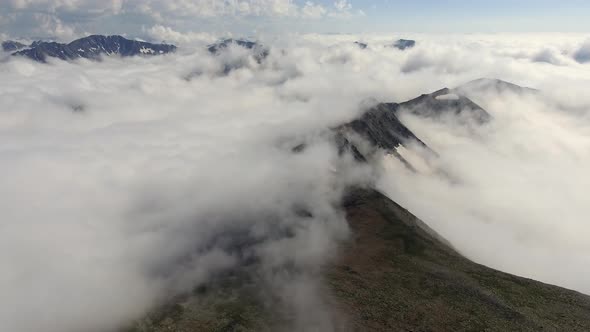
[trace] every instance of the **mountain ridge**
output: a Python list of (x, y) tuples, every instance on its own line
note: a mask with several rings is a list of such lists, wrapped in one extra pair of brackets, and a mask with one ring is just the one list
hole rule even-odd
[[(396, 151), (401, 146), (405, 146), (411, 142), (417, 143), (435, 156), (435, 151), (430, 148), (427, 143), (422, 140), (409, 129), (400, 119), (400, 115), (406, 112), (421, 117), (440, 119), (445, 116), (450, 115), (465, 123), (471, 121), (478, 125), (482, 125), (492, 120), (492, 116), (484, 109), (455, 88), (456, 89), (443, 88), (428, 94), (425, 94), (401, 103), (389, 102), (379, 103), (369, 108), (356, 119), (335, 128), (336, 132), (345, 138), (346, 143), (354, 144), (354, 151), (362, 151), (361, 145), (353, 136), (358, 135), (372, 146), (396, 157), (412, 170), (413, 166)], [(356, 158), (358, 160), (367, 158), (371, 151), (364, 151), (363, 158)]]
[[(348, 188), (340, 203), (351, 231), (351, 236), (338, 244), (338, 254), (322, 268), (322, 282), (326, 291), (325, 297), (331, 308), (326, 314), (334, 321), (328, 331), (491, 331), (495, 332), (516, 331), (590, 331), (590, 296), (574, 291), (502, 272), (471, 261), (455, 249), (450, 243), (417, 217), (372, 186)], [(198, 288), (194, 292), (167, 304), (141, 319), (124, 332), (205, 331), (306, 331), (291, 325), (292, 321), (272, 303), (259, 298), (256, 291), (256, 274), (250, 274), (247, 269), (240, 269)], [(379, 148), (391, 153), (407, 139), (420, 140), (396, 117), (403, 103), (381, 103), (369, 109), (358, 118), (335, 129), (340, 148), (354, 154), (357, 162), (370, 163), (370, 158), (357, 149), (355, 143), (346, 139), (344, 130), (354, 131)], [(424, 95), (429, 101), (453, 93), (453, 89), (446, 88)], [(301, 145), (291, 150), (296, 153), (305, 147)], [(448, 109), (451, 114), (459, 114), (459, 110)], [(451, 108), (461, 104), (451, 103)]]
[(41, 63), (46, 63), (49, 58), (56, 58), (62, 60), (73, 60), (83, 58), (93, 60), (98, 60), (102, 56), (107, 56), (116, 55), (124, 57), (137, 56), (151, 56), (167, 54), (176, 51), (177, 47), (170, 44), (157, 44), (141, 41), (127, 39), (119, 35), (103, 36), (105, 35), (91, 35), (73, 41), (67, 44), (55, 42), (36, 41), (26, 48), (14, 51), (11, 56), (22, 56)]

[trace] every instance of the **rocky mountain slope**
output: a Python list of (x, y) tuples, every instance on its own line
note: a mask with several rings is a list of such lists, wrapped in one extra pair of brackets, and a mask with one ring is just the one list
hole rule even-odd
[[(396, 150), (401, 146), (405, 146), (409, 143), (418, 143), (431, 153), (436, 154), (430, 147), (405, 126), (399, 118), (404, 111), (419, 116), (440, 119), (446, 116), (453, 116), (454, 121), (471, 122), (481, 125), (491, 120), (491, 115), (485, 110), (466, 96), (468, 92), (475, 91), (471, 83), (452, 89), (444, 88), (429, 94), (424, 94), (411, 100), (400, 103), (380, 103), (365, 111), (359, 118), (335, 129), (343, 138), (339, 138), (339, 145), (352, 144), (353, 151), (360, 151), (365, 155), (362, 159), (373, 152), (366, 150), (366, 144), (359, 142), (358, 137), (367, 142), (370, 147), (378, 149), (395, 156), (412, 169), (411, 164), (402, 157)], [(481, 86), (482, 90), (489, 86)]]
[[(341, 205), (352, 231), (351, 237), (339, 245), (339, 253), (335, 259), (321, 269), (324, 297), (330, 308), (325, 314), (330, 316), (333, 323), (330, 327), (314, 330), (346, 331), (590, 331), (590, 297), (576, 292), (494, 270), (471, 261), (460, 254), (444, 239), (411, 213), (376, 190), (369, 188), (350, 188)], [(187, 331), (301, 331), (310, 330), (295, 324), (291, 315), (283, 310), (265, 294), (260, 277), (256, 272), (256, 263), (242, 265), (239, 269), (218, 276), (215, 281), (175, 299), (125, 330), (126, 332)], [(356, 133), (387, 153), (409, 140), (421, 141), (396, 117), (403, 108), (417, 111), (422, 104), (420, 116), (437, 116), (437, 112), (471, 112), (478, 121), (493, 121), (489, 114), (462, 94), (460, 89), (443, 89), (401, 104), (389, 103), (380, 104), (370, 109), (357, 120), (337, 128), (338, 133)], [(492, 80), (485, 83), (487, 87), (501, 87), (520, 90), (506, 82)], [(368, 157), (354, 148), (360, 162), (367, 162)], [(451, 98), (436, 98), (450, 94), (458, 95)], [(346, 140), (349, 148), (356, 145)], [(473, 87), (471, 82), (461, 88)], [(483, 81), (474, 81), (478, 86)]]

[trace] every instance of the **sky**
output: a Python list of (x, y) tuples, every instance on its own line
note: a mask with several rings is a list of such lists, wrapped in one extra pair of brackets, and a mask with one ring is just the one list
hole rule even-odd
[(555, 1), (551, 0), (487, 1), (450, 0), (443, 1), (427, 0), (408, 1), (394, 0), (232, 0), (111, 0), (105, 1), (83, 0), (0, 0), (0, 32), (6, 36), (26, 38), (49, 37), (64, 39), (95, 33), (112, 34), (126, 34), (136, 37), (145, 37), (148, 29), (156, 25), (168, 27), (181, 32), (211, 32), (221, 34), (230, 32), (234, 34), (249, 35), (290, 32), (317, 33), (369, 33), (400, 32), (452, 33), (500, 32), (590, 32), (590, 22), (585, 18), (590, 11), (590, 2), (581, 0)]

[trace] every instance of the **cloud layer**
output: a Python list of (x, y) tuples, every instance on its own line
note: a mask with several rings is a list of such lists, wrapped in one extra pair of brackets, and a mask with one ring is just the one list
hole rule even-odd
[[(479, 128), (405, 118), (414, 132), (441, 155), (440, 159), (426, 161), (423, 173), (410, 173), (390, 161), (378, 182), (385, 192), (444, 235), (472, 260), (511, 272), (587, 291), (588, 214), (583, 195), (590, 180), (587, 174), (590, 100), (583, 94), (590, 78), (587, 65), (576, 62), (572, 56), (586, 38), (574, 35), (494, 36), (415, 36), (419, 46), (406, 52), (384, 47), (401, 36), (340, 36), (310, 35), (264, 40), (272, 48), (268, 59), (258, 64), (245, 49), (231, 48), (216, 58), (203, 48), (210, 36), (181, 34), (162, 26), (152, 32), (172, 35), (184, 44), (178, 54), (153, 58), (107, 59), (101, 62), (55, 62), (43, 65), (12, 57), (0, 61), (0, 159), (1, 261), (0, 291), (5, 310), (0, 313), (0, 328), (9, 331), (92, 331), (110, 329), (139, 316), (167, 295), (189, 290), (219, 272), (239, 265), (244, 257), (255, 257), (270, 280), (286, 265), (299, 267), (297, 274), (279, 274), (307, 295), (290, 306), (321, 314), (325, 308), (312, 289), (318, 268), (333, 256), (336, 243), (349, 235), (347, 225), (336, 205), (345, 185), (373, 180), (372, 170), (353, 164), (347, 156), (339, 156), (323, 131), (355, 117), (366, 100), (403, 101), (448, 85), (452, 87), (479, 77), (496, 77), (544, 90), (538, 99), (516, 95), (474, 94), (474, 99), (496, 117), (490, 125)], [(330, 329), (329, 316), (299, 316), (302, 324)], [(556, 49), (560, 65), (536, 61), (538, 53), (547, 48)], [(232, 234), (245, 234), (254, 244), (236, 251)], [(309, 147), (297, 155), (290, 150), (304, 140)], [(352, 42), (358, 39), (370, 43), (363, 51)]]
[[(312, 59), (297, 64), (292, 57), (271, 58), (266, 66), (257, 64), (245, 50), (232, 48), (217, 58), (205, 51), (148, 59), (106, 59), (100, 63), (83, 62), (41, 65), (13, 58), (2, 64), (2, 121), (1, 171), (5, 185), (0, 191), (4, 216), (2, 224), (2, 260), (7, 262), (0, 285), (6, 306), (0, 317), (1, 328), (12, 331), (86, 331), (112, 329), (137, 317), (166, 296), (186, 292), (208, 280), (214, 273), (238, 266), (244, 258), (258, 260), (271, 288), (280, 281), (311, 287), (312, 275), (332, 253), (337, 241), (346, 238), (348, 229), (342, 213), (335, 208), (344, 186), (364, 181), (369, 173), (353, 165), (350, 158), (337, 156), (337, 150), (319, 134), (340, 118), (352, 117), (362, 96), (351, 92), (351, 100), (338, 100), (330, 86), (307, 91), (309, 81), (321, 75)], [(330, 325), (324, 316), (302, 315), (302, 324)], [(320, 314), (320, 300), (308, 296), (299, 305)], [(291, 150), (303, 141), (309, 147), (296, 155)], [(225, 64), (238, 64), (240, 68), (225, 75)], [(238, 242), (245, 237), (254, 244), (241, 248)], [(290, 273), (286, 266), (295, 267), (303, 272)]]

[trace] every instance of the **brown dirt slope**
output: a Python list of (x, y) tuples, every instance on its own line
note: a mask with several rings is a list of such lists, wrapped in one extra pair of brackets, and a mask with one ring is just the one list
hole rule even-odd
[(590, 297), (568, 290), (500, 272), (472, 262), (460, 255), (413, 215), (377, 191), (360, 189), (350, 192), (344, 203), (354, 236), (344, 247), (341, 258), (328, 270), (326, 278), (333, 291), (334, 300), (342, 311), (348, 313), (353, 329), (357, 331), (590, 331)]

